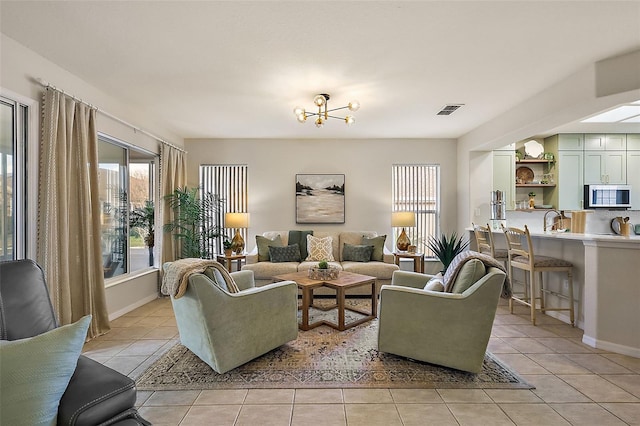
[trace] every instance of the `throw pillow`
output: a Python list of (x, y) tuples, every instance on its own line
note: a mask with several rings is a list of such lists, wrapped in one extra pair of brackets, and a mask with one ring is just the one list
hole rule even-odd
[(299, 247), (301, 259), (306, 259), (308, 255), (307, 246), (307, 235), (313, 235), (313, 230), (290, 230), (288, 237), (288, 244), (291, 245), (297, 243)]
[(91, 316), (85, 316), (73, 324), (65, 325), (34, 337), (11, 341), (0, 341), (0, 388), (2, 392), (0, 410), (0, 425), (56, 425), (59, 403), (77, 366), (77, 362), (86, 338)]
[(332, 237), (330, 236), (322, 238), (315, 237), (312, 235), (307, 235), (307, 245), (308, 255), (305, 261), (334, 261), (332, 246)]
[(424, 290), (443, 292), (444, 290), (444, 280), (442, 274), (443, 273), (438, 273), (437, 275), (430, 279), (427, 283), (424, 288)]
[(468, 259), (461, 268), (451, 290), (452, 293), (462, 293), (470, 287), (486, 274), (486, 268), (483, 262), (478, 259)]
[(258, 262), (266, 261), (270, 261), (269, 246), (283, 246), (283, 244), (280, 235), (277, 235), (274, 239), (270, 239), (266, 237), (257, 235), (256, 238), (256, 243), (258, 250)]
[(380, 235), (382, 236), (370, 237), (363, 236), (361, 244), (366, 245), (372, 245), (373, 247), (371, 258), (372, 261), (384, 261), (384, 246), (386, 238), (386, 235)]
[(294, 243), (284, 247), (270, 246), (269, 247), (271, 262), (277, 263), (286, 262), (300, 262), (301, 258), (300, 249), (298, 244)]
[(368, 262), (371, 260), (371, 254), (373, 251), (373, 245), (353, 245), (345, 243), (343, 245), (343, 261)]

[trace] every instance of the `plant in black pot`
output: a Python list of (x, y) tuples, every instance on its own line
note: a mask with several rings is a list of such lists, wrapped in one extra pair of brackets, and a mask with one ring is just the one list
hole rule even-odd
[(429, 249), (430, 249), (443, 265), (442, 273), (444, 274), (452, 260), (460, 253), (467, 249), (469, 242), (464, 239), (463, 236), (458, 237), (456, 233), (454, 232), (447, 236), (446, 234), (442, 234), (439, 238), (433, 236), (429, 237), (427, 245)]

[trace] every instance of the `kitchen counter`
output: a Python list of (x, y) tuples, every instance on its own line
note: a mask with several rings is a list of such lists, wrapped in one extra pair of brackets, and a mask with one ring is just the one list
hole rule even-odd
[[(530, 232), (535, 254), (560, 258), (574, 263), (574, 296), (576, 300), (576, 325), (584, 330), (583, 343), (593, 347), (640, 358), (640, 235), (633, 235), (626, 237), (610, 234), (583, 234), (564, 232)], [(566, 281), (561, 274), (550, 273), (545, 276), (545, 282), (552, 290), (566, 292)], [(502, 231), (493, 231), (497, 248), (506, 248), (506, 241)], [(568, 316), (560, 311), (546, 313), (568, 323)], [(557, 298), (549, 301), (555, 305), (569, 303)], [(476, 248), (473, 230), (469, 227), (472, 242), (471, 247)], [(522, 281), (517, 274), (516, 281)]]

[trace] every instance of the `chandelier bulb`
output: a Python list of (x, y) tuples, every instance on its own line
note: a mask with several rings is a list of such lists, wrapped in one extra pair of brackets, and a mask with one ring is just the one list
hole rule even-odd
[(313, 101), (316, 106), (321, 107), (325, 105), (327, 100), (324, 95), (323, 95), (320, 94), (315, 96)]
[(360, 102), (356, 100), (352, 100), (354, 101), (349, 102), (348, 106), (349, 110), (353, 111), (357, 111), (360, 107)]
[(352, 115), (347, 115), (345, 118), (345, 123), (349, 126), (355, 123), (355, 117), (351, 116)]
[(302, 113), (297, 115), (297, 121), (300, 123), (305, 123), (307, 118), (306, 114), (304, 113)]
[(315, 124), (317, 128), (319, 128), (323, 127), (324, 121), (325, 120), (321, 117), (319, 117), (315, 120)]
[(306, 111), (303, 107), (297, 106), (296, 106), (293, 111), (296, 116), (298, 116), (305, 113)]

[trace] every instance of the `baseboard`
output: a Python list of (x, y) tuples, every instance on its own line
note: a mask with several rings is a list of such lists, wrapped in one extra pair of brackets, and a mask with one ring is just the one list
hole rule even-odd
[(584, 334), (582, 340), (582, 342), (592, 347), (605, 350), (616, 353), (633, 357), (640, 358), (640, 349), (623, 345), (618, 344), (600, 340), (591, 337)]
[(134, 303), (123, 308), (115, 312), (109, 314), (109, 320), (112, 321), (132, 311), (137, 308), (142, 306), (152, 301), (157, 299), (159, 297), (156, 295), (150, 295), (143, 299), (139, 300)]

